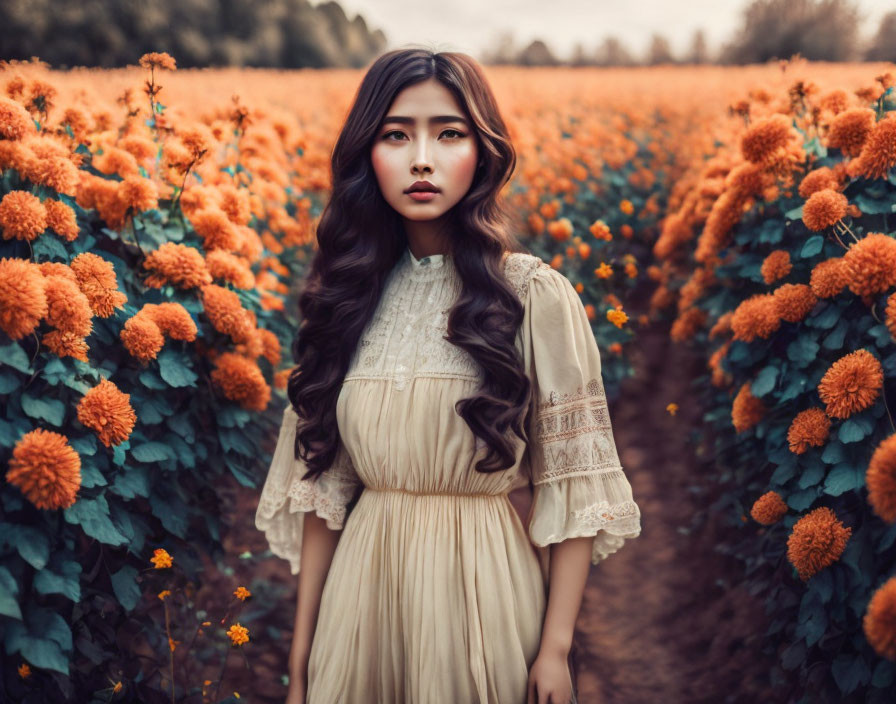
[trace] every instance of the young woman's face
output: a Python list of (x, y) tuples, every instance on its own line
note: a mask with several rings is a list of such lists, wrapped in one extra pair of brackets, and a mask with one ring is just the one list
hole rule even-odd
[[(370, 156), (380, 189), (386, 201), (404, 218), (416, 221), (432, 220), (440, 217), (462, 199), (471, 186), (477, 165), (478, 149), (473, 127), (452, 94), (434, 78), (408, 87), (399, 93), (388, 110), (374, 141)], [(428, 181), (436, 190), (436, 194), (414, 197), (407, 190), (417, 181)]]

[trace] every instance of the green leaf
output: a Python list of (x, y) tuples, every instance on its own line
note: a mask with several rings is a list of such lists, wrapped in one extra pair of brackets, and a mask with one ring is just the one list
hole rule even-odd
[(21, 399), (21, 404), (24, 411), (29, 417), (36, 419), (43, 420), (57, 427), (63, 424), (65, 412), (65, 405), (62, 401), (45, 397), (35, 397), (23, 392)]
[(124, 472), (117, 474), (110, 489), (120, 496), (126, 499), (132, 499), (138, 496), (143, 497), (147, 497), (150, 492), (150, 487), (149, 478), (146, 467), (137, 465), (129, 468)]
[(81, 486), (85, 488), (91, 488), (99, 486), (106, 486), (108, 482), (100, 470), (90, 461), (84, 460), (81, 465)]
[(840, 426), (838, 433), (838, 439), (844, 444), (862, 441), (873, 429), (864, 419), (856, 418), (847, 418)]
[(834, 679), (842, 694), (849, 694), (854, 691), (861, 685), (867, 685), (871, 678), (871, 671), (861, 655), (841, 654), (834, 658), (831, 669)]
[(819, 348), (819, 344), (808, 335), (802, 335), (788, 345), (787, 352), (788, 359), (802, 367), (806, 366), (816, 359)]
[(19, 590), (16, 581), (6, 567), (0, 566), (0, 615), (6, 616), (20, 620), (22, 619), (22, 614), (16, 596)]
[(149, 441), (136, 446), (131, 449), (132, 456), (140, 462), (148, 463), (165, 461), (172, 458), (171, 451), (167, 446), (160, 442)]
[(167, 389), (169, 385), (162, 380), (159, 375), (156, 374), (154, 370), (148, 369), (141, 372), (138, 378), (143, 385), (148, 388), (154, 390), (162, 390)]
[(64, 516), (66, 521), (75, 525), (79, 525), (86, 534), (106, 544), (113, 545), (121, 545), (128, 541), (116, 530), (109, 517), (108, 505), (104, 496), (99, 496), (94, 499), (86, 498), (79, 499), (71, 507), (64, 509)]
[(32, 241), (32, 248), (35, 262), (52, 261), (57, 261), (68, 262), (68, 253), (65, 246), (57, 235), (48, 232), (43, 234)]
[(2, 370), (0, 373), (0, 394), (9, 394), (20, 387), (22, 385), (22, 381), (13, 372), (6, 370)]
[(863, 214), (873, 215), (887, 213), (891, 213), (891, 205), (890, 201), (885, 199), (881, 200), (874, 198), (862, 193), (858, 193), (854, 198), (854, 202), (859, 207)]
[(769, 393), (774, 389), (779, 370), (776, 366), (769, 365), (761, 370), (758, 374), (756, 378), (752, 383), (751, 390), (754, 396), (761, 397)]
[(15, 527), (14, 543), (22, 559), (37, 570), (44, 569), (49, 559), (50, 544), (49, 537), (37, 527), (18, 523)]
[(824, 476), (825, 470), (825, 466), (819, 462), (805, 469), (799, 478), (798, 485), (800, 489), (804, 489), (815, 486), (821, 481)]
[(127, 611), (132, 611), (139, 601), (141, 596), (141, 592), (136, 580), (138, 572), (133, 566), (125, 565), (118, 571), (111, 575), (111, 579), (114, 593), (122, 605)]
[[(6, 630), (5, 647), (8, 654), (18, 653), (33, 666), (56, 671), (69, 676), (69, 661), (59, 643), (50, 638), (43, 638), (28, 632), (24, 623), (19, 621), (13, 621)], [(41, 633), (36, 629), (34, 633)]]
[(176, 351), (166, 348), (158, 356), (160, 374), (162, 378), (169, 386), (177, 388), (191, 386), (195, 386), (198, 376), (189, 366), (189, 359), (185, 356)]
[(807, 239), (802, 248), (800, 254), (801, 258), (810, 258), (820, 253), (823, 248), (824, 240), (821, 235), (813, 235)]
[(0, 363), (11, 367), (21, 372), (29, 374), (33, 372), (29, 359), (25, 352), (19, 344), (13, 341), (6, 345), (0, 347)]
[(166, 530), (181, 538), (185, 538), (189, 522), (189, 509), (176, 495), (170, 494), (163, 496), (157, 491), (149, 496), (151, 512), (161, 521)]
[(864, 485), (864, 472), (848, 464), (841, 464), (834, 467), (827, 476), (824, 486), (824, 493), (834, 496), (838, 496), (846, 492), (857, 489)]
[(794, 492), (788, 495), (786, 499), (786, 504), (796, 511), (802, 511), (808, 509), (818, 496), (817, 488), (811, 487), (806, 489)]
[(843, 462), (846, 458), (845, 449), (842, 443), (838, 442), (835, 440), (830, 440), (822, 453), (821, 460), (827, 464), (834, 465)]
[(785, 213), (785, 217), (791, 220), (802, 220), (802, 212), (803, 206), (801, 205), (798, 207), (790, 210)]
[(827, 349), (836, 350), (842, 349), (843, 345), (849, 326), (845, 320), (840, 320), (834, 329), (826, 336), (822, 342), (822, 346)]
[(74, 602), (79, 602), (81, 597), (80, 586), (81, 565), (74, 561), (64, 561), (56, 559), (53, 564), (36, 573), (34, 580), (34, 587), (40, 594), (62, 594)]

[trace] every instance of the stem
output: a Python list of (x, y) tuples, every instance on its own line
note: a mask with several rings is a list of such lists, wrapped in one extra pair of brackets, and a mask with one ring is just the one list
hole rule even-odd
[(834, 237), (840, 245), (842, 247), (848, 251), (848, 247), (840, 240), (840, 238), (835, 231), (834, 234), (833, 232)]
[(169, 609), (166, 597), (163, 601), (165, 611), (166, 633), (169, 640), (169, 661), (171, 685), (171, 700), (172, 704), (176, 704), (175, 699), (174, 670), (174, 652), (171, 646), (172, 642), (170, 627)]
[(894, 424), (894, 420), (891, 412), (888, 405), (886, 391), (886, 387), (887, 386), (883, 385), (882, 390), (882, 395), (886, 411), (887, 411), (888, 417), (894, 432), (896, 432), (896, 424)]
[(218, 680), (216, 687), (213, 701), (216, 702), (218, 701), (218, 694), (223, 678), (225, 670), (226, 663), (229, 656), (230, 651), (231, 647), (229, 645), (221, 662), (221, 667)]
[(875, 301), (872, 305), (870, 309), (871, 314), (878, 323), (882, 323), (882, 322), (876, 313), (876, 309), (877, 301)]

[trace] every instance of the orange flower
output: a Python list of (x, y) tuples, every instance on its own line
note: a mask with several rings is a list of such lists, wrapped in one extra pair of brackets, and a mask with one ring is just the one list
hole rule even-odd
[(750, 514), (754, 520), (763, 525), (772, 525), (778, 522), (786, 515), (788, 508), (780, 494), (775, 491), (768, 491), (757, 499), (754, 503), (751, 509)]
[(67, 204), (50, 198), (43, 202), (47, 215), (47, 226), (68, 242), (74, 241), (80, 232), (75, 213)]
[(46, 282), (45, 292), (48, 306), (46, 318), (48, 324), (62, 331), (71, 333), (77, 337), (87, 337), (92, 331), (92, 311), (87, 298), (79, 289), (76, 283), (65, 277), (49, 276)]
[(882, 293), (896, 285), (896, 239), (882, 233), (870, 233), (857, 242), (853, 242), (843, 256), (843, 263), (846, 270), (849, 289), (858, 296), (869, 296)]
[(765, 407), (761, 399), (756, 397), (752, 394), (749, 382), (745, 382), (740, 388), (733, 401), (732, 406), (732, 421), (737, 433), (743, 432), (755, 426), (763, 417), (766, 411)]
[(195, 322), (189, 312), (178, 302), (164, 302), (159, 304), (145, 304), (141, 310), (158, 326), (162, 333), (176, 340), (189, 341), (194, 341), (198, 333), (198, 329)]
[(86, 363), (89, 361), (87, 355), (88, 348), (85, 338), (69, 331), (53, 330), (42, 335), (41, 339), (41, 343), (57, 356), (60, 357), (70, 356), (81, 361)]
[(866, 349), (859, 349), (840, 358), (825, 373), (818, 385), (818, 391), (822, 401), (826, 404), (826, 413), (833, 418), (846, 418), (871, 406), (880, 394), (883, 382), (883, 370), (880, 361)]
[(264, 410), (269, 402), (271, 391), (264, 378), (257, 364), (243, 356), (232, 352), (223, 352), (216, 357), (214, 361), (216, 368), (210, 375), (213, 383), (221, 389), (225, 397), (240, 404), (244, 408), (250, 410)]
[(248, 629), (238, 623), (231, 626), (227, 633), (231, 640), (233, 645), (242, 645), (249, 641), (248, 633)]
[(252, 289), (255, 285), (255, 278), (247, 262), (243, 258), (220, 249), (210, 251), (206, 258), (208, 269), (213, 279), (221, 279), (240, 289)]
[(796, 454), (804, 454), (810, 446), (823, 446), (828, 439), (831, 421), (822, 408), (812, 407), (799, 412), (793, 420), (789, 428), (787, 437), (790, 451)]
[(847, 156), (857, 156), (861, 151), (863, 146), (875, 123), (876, 115), (874, 110), (864, 107), (858, 107), (843, 111), (833, 120), (827, 139), (827, 146), (831, 148), (838, 148)]
[(859, 156), (847, 165), (847, 173), (852, 177), (861, 176), (871, 179), (885, 179), (890, 171), (896, 164), (896, 119), (891, 113), (876, 124), (865, 143)]
[(153, 557), (149, 560), (153, 563), (155, 569), (171, 568), (173, 564), (173, 559), (165, 549), (154, 549)]
[(194, 124), (180, 131), (178, 135), (184, 145), (191, 154), (193, 162), (197, 164), (205, 160), (213, 148), (216, 141), (213, 135), (207, 126), (201, 123), (194, 123)]
[(590, 233), (597, 239), (609, 241), (612, 240), (612, 235), (609, 226), (602, 220), (596, 220), (589, 228)]
[(558, 241), (565, 241), (569, 239), (573, 232), (573, 227), (570, 220), (564, 217), (552, 222), (548, 223), (547, 228), (549, 235)]
[(32, 673), (30, 667), (27, 663), (23, 663), (18, 667), (17, 671), (21, 679), (25, 679), (29, 677)]
[(176, 63), (175, 59), (165, 52), (151, 52), (142, 55), (139, 61), (140, 68), (151, 69), (157, 68), (172, 71), (176, 70)]
[(877, 654), (892, 661), (896, 660), (896, 577), (889, 577), (872, 595), (863, 619), (863, 630), (867, 640)]
[(193, 157), (191, 153), (179, 139), (175, 138), (169, 138), (164, 144), (162, 152), (162, 161), (166, 167), (172, 169), (181, 175), (185, 174), (193, 165)]
[(812, 194), (803, 206), (802, 219), (807, 228), (814, 231), (818, 231), (831, 226), (840, 220), (847, 214), (848, 202), (847, 198), (841, 193), (832, 189), (822, 189)]
[(224, 184), (219, 187), (221, 199), (220, 208), (234, 224), (244, 226), (248, 225), (252, 216), (248, 192), (243, 189), (239, 189), (229, 184)]
[(866, 485), (868, 489), (868, 501), (876, 515), (888, 523), (896, 523), (896, 435), (890, 435), (881, 442), (873, 453), (866, 471)]
[(830, 298), (841, 292), (849, 282), (850, 275), (841, 257), (834, 257), (818, 263), (813, 269), (810, 276), (810, 287), (814, 295), (819, 298)]
[(740, 145), (742, 154), (748, 161), (759, 164), (766, 162), (774, 155), (776, 151), (786, 146), (792, 128), (790, 118), (781, 114), (776, 114), (757, 122), (742, 135)]
[(164, 345), (164, 337), (159, 327), (147, 314), (137, 313), (125, 322), (120, 337), (125, 347), (131, 355), (144, 362), (157, 357), (158, 353)]
[(46, 280), (37, 266), (28, 260), (3, 257), (0, 261), (0, 327), (12, 340), (19, 340), (32, 333), (47, 314), (48, 306), (46, 295)]
[(140, 166), (136, 158), (129, 152), (123, 149), (110, 145), (104, 145), (101, 152), (93, 156), (92, 165), (100, 172), (106, 175), (118, 175), (122, 177), (139, 177), (140, 171)]
[(166, 589), (167, 590), (163, 590), (157, 595), (159, 599), (163, 601), (166, 599), (171, 596), (171, 591)]
[(674, 341), (681, 342), (693, 338), (699, 329), (702, 328), (706, 321), (707, 315), (703, 310), (695, 307), (691, 307), (682, 312), (672, 324), (670, 332), (670, 338)]
[(229, 335), (237, 342), (245, 342), (252, 333), (253, 327), (248, 311), (242, 307), (239, 298), (235, 292), (215, 284), (209, 284), (202, 287), (202, 299), (206, 315), (215, 329), (224, 334)]
[(606, 314), (607, 319), (618, 328), (621, 328), (629, 319), (626, 313), (622, 309), (622, 305), (618, 305), (613, 309), (609, 309)]
[(124, 136), (119, 142), (120, 147), (130, 153), (139, 163), (155, 156), (157, 152), (157, 146), (153, 140), (134, 134)]
[(821, 167), (809, 172), (802, 180), (798, 188), (798, 193), (802, 198), (807, 199), (813, 194), (824, 189), (838, 190), (839, 186), (839, 182), (830, 167)]
[(0, 97), (0, 138), (10, 140), (17, 140), (37, 130), (28, 111), (18, 102), (6, 97)]
[(115, 384), (107, 379), (102, 379), (99, 384), (86, 392), (77, 405), (77, 418), (83, 425), (96, 431), (101, 441), (107, 447), (120, 444), (130, 436), (137, 419), (129, 400), (131, 395), (122, 392)]
[(223, 211), (217, 208), (208, 208), (196, 212), (189, 216), (190, 222), (197, 233), (203, 240), (203, 245), (206, 250), (223, 249), (229, 251), (236, 249), (239, 245), (239, 234), (234, 225)]
[(116, 309), (122, 309), (127, 300), (127, 295), (118, 290), (117, 278), (112, 263), (95, 254), (88, 252), (84, 252), (73, 259), (70, 265), (78, 280), (78, 285), (87, 298), (94, 313), (99, 317), (107, 318), (114, 314)]
[(678, 404), (672, 402), (668, 404), (667, 403), (666, 410), (670, 415), (674, 416), (679, 408)]
[(38, 508), (51, 510), (70, 507), (76, 500), (76, 496), (81, 484), (81, 464), (79, 455), (69, 444), (65, 436), (55, 432), (37, 428), (22, 436), (13, 449), (6, 478), (9, 483), (18, 487), (29, 501)]
[(262, 344), (262, 354), (270, 363), (272, 367), (276, 368), (280, 364), (281, 358), (281, 346), (279, 338), (272, 331), (259, 327), (258, 331)]
[(794, 323), (803, 320), (818, 302), (809, 285), (803, 284), (783, 284), (773, 292), (778, 316), (783, 320)]
[(733, 312), (731, 319), (731, 327), (734, 339), (751, 342), (758, 337), (766, 339), (780, 327), (781, 320), (774, 294), (756, 294), (741, 302)]
[(152, 272), (145, 280), (146, 285), (153, 288), (159, 288), (168, 284), (184, 289), (192, 288), (211, 283), (212, 278), (207, 268), (205, 259), (197, 249), (180, 243), (166, 242), (156, 250), (149, 253), (143, 263), (143, 267)]
[(885, 311), (885, 323), (892, 337), (896, 340), (896, 293), (889, 295)]
[(822, 569), (832, 564), (839, 559), (853, 530), (849, 527), (845, 527), (830, 508), (822, 506), (811, 511), (797, 521), (788, 540), (787, 556), (802, 580), (806, 581)]
[(140, 212), (158, 208), (158, 189), (153, 181), (138, 175), (130, 175), (118, 184), (118, 196), (121, 201), (136, 212)]
[(624, 199), (620, 202), (619, 207), (622, 212), (627, 215), (632, 215), (634, 212), (634, 206), (632, 202), (628, 199)]
[(613, 271), (611, 266), (605, 262), (601, 262), (600, 266), (594, 270), (595, 275), (599, 278), (606, 279), (612, 276)]
[(789, 250), (779, 249), (770, 253), (763, 261), (761, 268), (761, 273), (766, 284), (770, 284), (788, 275), (792, 269), (792, 265)]
[(279, 389), (286, 389), (288, 380), (293, 369), (284, 369), (282, 370), (278, 370), (274, 375), (274, 386)]
[(247, 588), (240, 586), (233, 593), (235, 597), (242, 601), (251, 596), (251, 592)]
[(14, 190), (7, 193), (0, 201), (0, 225), (5, 240), (14, 239), (32, 241), (47, 228), (47, 215), (46, 210), (39, 198), (26, 191)]

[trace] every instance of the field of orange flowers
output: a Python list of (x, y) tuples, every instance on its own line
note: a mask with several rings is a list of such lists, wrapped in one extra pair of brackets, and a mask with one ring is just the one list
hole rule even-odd
[[(229, 670), (271, 638), (271, 626), (256, 634), (283, 595), (283, 584), (256, 577), (264, 556), (245, 554), (228, 603), (196, 604), (205, 572), (222, 559), (227, 486), (258, 487), (284, 402), (296, 288), (313, 248), (315, 220), (328, 194), (329, 153), (360, 78), (358, 71), (179, 71), (168, 54), (148, 54), (130, 70), (54, 72), (38, 64), (4, 64), (0, 73), (0, 306), (0, 435), (7, 468), (1, 494), (5, 540), (0, 555), (0, 630), (7, 654), (3, 675), (10, 701), (58, 701), (61, 695), (116, 697), (124, 689), (144, 701), (222, 701)], [(580, 294), (602, 350), (607, 391), (613, 397), (634, 372), (629, 358), (643, 325), (665, 321), (672, 340), (704, 358), (706, 373), (691, 380), (691, 397), (629, 399), (627, 403), (661, 403), (672, 417), (683, 404), (698, 408), (703, 421), (692, 432), (713, 458), (714, 472), (690, 479), (695, 489), (712, 485), (724, 497), (710, 508), (739, 535), (717, 548), (743, 565), (733, 578), (766, 601), (769, 625), (760, 636), (779, 666), (768, 678), (811, 693), (838, 691), (841, 701), (883, 701), (896, 679), (896, 429), (889, 400), (896, 398), (896, 68), (871, 65), (814, 65), (796, 60), (768, 66), (631, 69), (487, 69), (519, 155), (516, 177), (505, 187), (530, 250), (564, 272)]]

